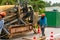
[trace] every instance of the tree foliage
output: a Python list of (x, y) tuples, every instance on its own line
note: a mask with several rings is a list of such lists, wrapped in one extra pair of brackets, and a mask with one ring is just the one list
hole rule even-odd
[(3, 0), (0, 0), (0, 5), (2, 1)]
[(48, 7), (53, 6), (51, 4), (52, 2), (50, 0), (49, 2), (45, 2), (45, 6)]
[(1, 5), (5, 5), (6, 3), (11, 4), (15, 4), (16, 0), (2, 0), (1, 4), (0, 2)]
[(34, 10), (35, 11), (39, 11), (41, 13), (45, 11), (43, 11), (45, 7), (45, 2), (41, 0), (30, 0), (29, 3), (33, 6)]
[(58, 2), (51, 4), (51, 1), (47, 2), (46, 2), (45, 6), (48, 7), (56, 6), (60, 6), (60, 3), (56, 3)]
[(51, 6), (60, 6), (60, 3), (55, 3)]

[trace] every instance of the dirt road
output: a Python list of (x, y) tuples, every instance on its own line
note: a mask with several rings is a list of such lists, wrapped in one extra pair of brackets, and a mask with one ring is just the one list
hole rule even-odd
[[(40, 35), (41, 37), (41, 34), (37, 34), (33, 34), (33, 31), (30, 32), (25, 34), (20, 34), (22, 35), (15, 37), (17, 38), (15, 38), (11, 40), (33, 40), (33, 37), (36, 37), (38, 40), (39, 36)], [(60, 38), (59, 34), (60, 36), (60, 28), (47, 28), (45, 29), (46, 37), (47, 38), (49, 39), (50, 35), (50, 32), (53, 32), (56, 39), (58, 38), (56, 37)]]

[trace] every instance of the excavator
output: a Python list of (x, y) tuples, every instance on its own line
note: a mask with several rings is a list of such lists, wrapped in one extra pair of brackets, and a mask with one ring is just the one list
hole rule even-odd
[[(18, 4), (15, 5), (9, 5), (7, 6), (7, 5), (3, 6), (3, 7), (1, 6), (0, 7), (4, 8), (5, 7), (5, 9), (2, 10), (1, 8), (0, 10), (5, 11), (7, 13), (7, 16), (6, 17), (4, 17), (4, 20), (5, 22), (4, 22), (4, 28), (3, 28), (1, 36), (0, 36), (1, 38), (6, 39), (7, 38), (9, 39), (9, 38), (13, 38), (15, 36), (21, 34), (21, 33), (26, 33), (26, 32), (29, 32), (33, 30), (35, 33), (36, 31), (34, 31), (34, 24), (35, 24), (35, 21), (34, 21), (34, 11), (33, 11), (33, 7), (31, 5), (28, 5), (28, 3), (27, 2), (23, 2), (22, 7), (19, 1), (18, 1)], [(9, 7), (8, 7), (9, 6)]]

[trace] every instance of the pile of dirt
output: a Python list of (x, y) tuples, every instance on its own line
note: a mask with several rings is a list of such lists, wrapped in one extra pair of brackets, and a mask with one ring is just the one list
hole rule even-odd
[(14, 5), (2, 5), (4, 6), (0, 6), (0, 11), (3, 11), (8, 9), (14, 7)]

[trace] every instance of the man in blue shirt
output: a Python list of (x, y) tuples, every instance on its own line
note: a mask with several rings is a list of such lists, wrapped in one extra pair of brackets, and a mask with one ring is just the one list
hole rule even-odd
[(3, 17), (7, 16), (6, 15), (6, 13), (4, 12), (0, 12), (0, 36), (2, 31), (2, 30), (4, 26), (4, 22)]
[(40, 19), (39, 20), (39, 24), (41, 28), (42, 34), (42, 36), (45, 36), (45, 32), (44, 34), (45, 30), (46, 25), (47, 27), (47, 19), (44, 13), (42, 13)]

